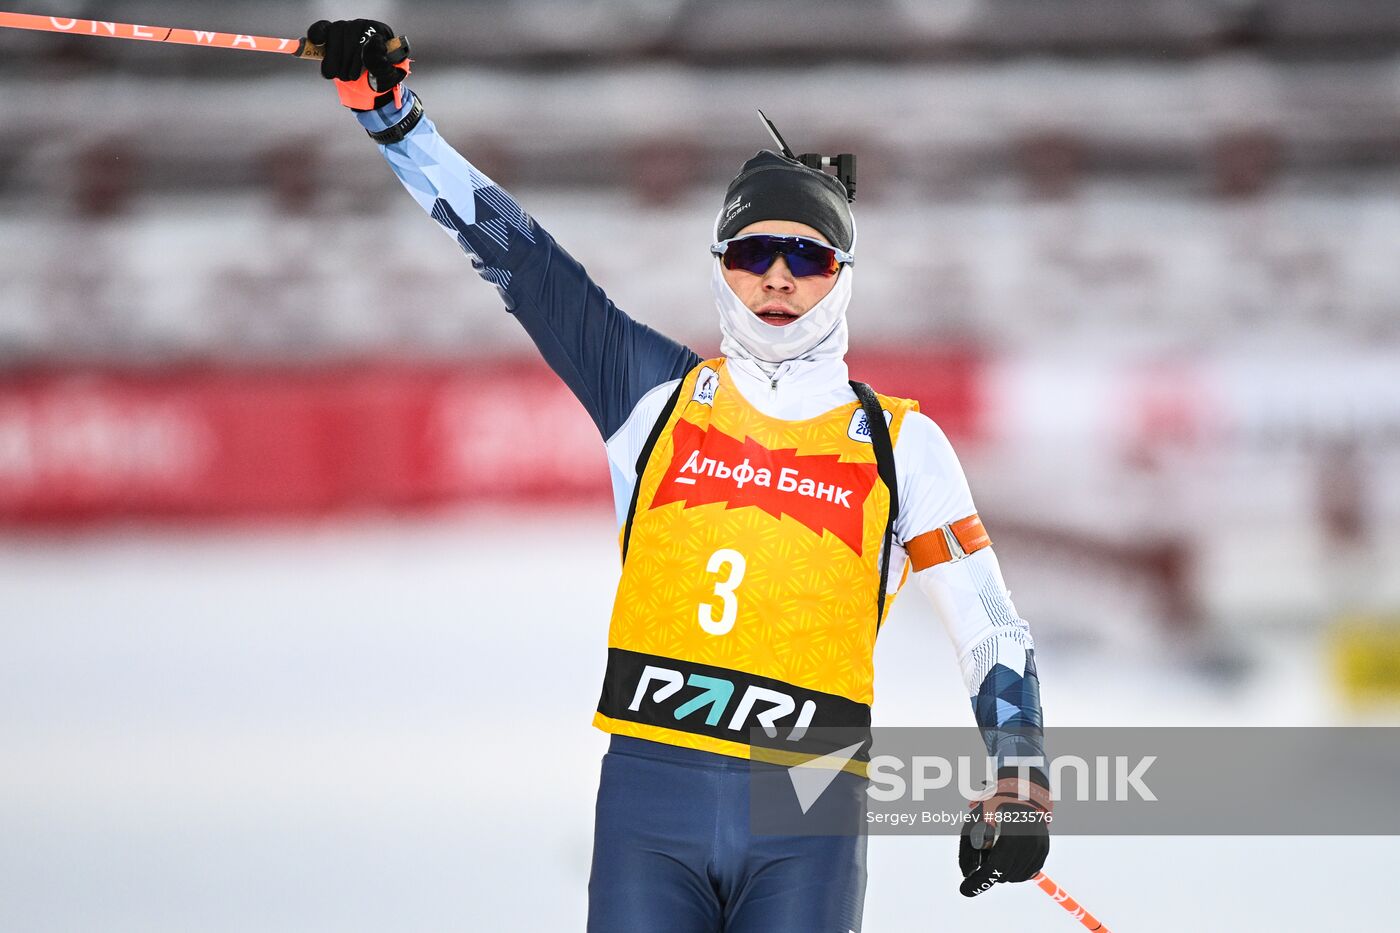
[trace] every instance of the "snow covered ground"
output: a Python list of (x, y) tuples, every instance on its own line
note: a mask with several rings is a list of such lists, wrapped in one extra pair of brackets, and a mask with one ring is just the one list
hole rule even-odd
[[(581, 931), (598, 763), (607, 739), (588, 725), (597, 696), (617, 561), (609, 510), (586, 509), (557, 516), (469, 512), (404, 521), (360, 518), (307, 528), (251, 527), (214, 533), (150, 527), (0, 538), (0, 930), (28, 933), (202, 931)], [(1145, 838), (1055, 838), (1047, 871), (1116, 931), (1377, 929), (1391, 916), (1381, 868), (1400, 861), (1400, 840), (1281, 837)], [(1103, 647), (1038, 631), (1047, 721), (1056, 724), (1318, 724), (1337, 720), (1315, 639), (1301, 635), (1267, 644), (1255, 668), (1238, 680), (1213, 679), (1169, 646), (1105, 640)], [(1033, 886), (1005, 887), (970, 902), (960, 898), (952, 838), (873, 838), (865, 929), (873, 933), (976, 928), (1071, 932), (1081, 928)], [(877, 721), (889, 725), (972, 723), (951, 651), (917, 593), (905, 593), (880, 641)], [(1031, 593), (1020, 606), (1035, 625)]]

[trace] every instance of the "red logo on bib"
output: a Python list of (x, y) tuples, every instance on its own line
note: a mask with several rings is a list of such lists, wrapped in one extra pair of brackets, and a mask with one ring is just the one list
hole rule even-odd
[(672, 460), (651, 504), (651, 509), (673, 502), (684, 502), (688, 507), (723, 502), (727, 509), (753, 506), (775, 517), (787, 514), (818, 534), (828, 531), (861, 555), (864, 505), (877, 476), (876, 464), (841, 462), (839, 455), (797, 455), (794, 449), (770, 450), (747, 437), (741, 442), (714, 428), (702, 429), (683, 419), (676, 423), (673, 433), (674, 449)]

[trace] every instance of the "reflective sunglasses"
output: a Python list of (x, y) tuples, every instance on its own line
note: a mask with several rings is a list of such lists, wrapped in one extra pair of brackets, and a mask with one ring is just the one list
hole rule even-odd
[(783, 256), (790, 271), (796, 277), (820, 276), (829, 277), (837, 273), (841, 264), (852, 264), (855, 256), (809, 237), (756, 234), (726, 240), (712, 245), (711, 252), (720, 256), (725, 269), (738, 269), (760, 275), (766, 273), (779, 255)]

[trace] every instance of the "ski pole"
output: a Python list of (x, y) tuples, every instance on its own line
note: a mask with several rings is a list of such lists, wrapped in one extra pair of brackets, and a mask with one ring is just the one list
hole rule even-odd
[(1101, 922), (1090, 914), (1053, 881), (1042, 872), (1038, 872), (1031, 880), (1035, 881), (1042, 891), (1049, 895), (1084, 925), (1089, 930), (1101, 933), (1112, 933)]
[[(43, 16), (0, 11), (0, 28), (10, 28), (107, 38), (113, 38), (289, 54), (302, 59), (319, 60), (324, 59), (324, 47), (310, 43), (307, 38), (293, 39), (258, 36), (159, 26), (150, 26), (62, 17)], [(387, 50), (394, 53), (403, 43), (401, 36), (388, 40)]]

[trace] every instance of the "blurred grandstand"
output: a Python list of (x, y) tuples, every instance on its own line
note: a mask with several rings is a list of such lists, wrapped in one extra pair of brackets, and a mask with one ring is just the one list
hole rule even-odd
[[(413, 81), (441, 130), (579, 257), (623, 309), (705, 352), (717, 344), (704, 254), (720, 187), (744, 157), (766, 144), (753, 108), (765, 106), (799, 148), (859, 153), (861, 260), (853, 322), (852, 372), (890, 392), (915, 394), (953, 436), (1021, 592), (1053, 592), (1024, 610), (1063, 629), (1103, 622), (1073, 617), (1075, 585), (1144, 625), (1232, 620), (1298, 622), (1400, 603), (1400, 8), (1391, 0), (909, 0), (840, 4), (771, 0), (481, 0), (361, 5), (409, 35), (420, 63)], [(31, 34), (0, 35), (5, 135), (0, 140), (0, 246), (7, 289), (0, 320), (0, 515), (9, 522), (316, 512), (470, 499), (484, 488), (525, 498), (604, 497), (604, 474), (587, 421), (533, 360), (525, 338), (453, 245), (413, 205), (311, 66), (276, 57)], [(350, 12), (334, 3), (35, 2), (28, 12), (297, 36), (311, 19)], [(508, 443), (495, 412), (523, 397), (562, 441), (562, 450)]]

